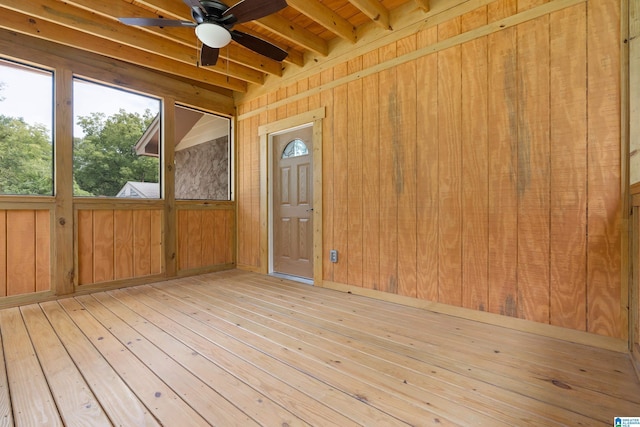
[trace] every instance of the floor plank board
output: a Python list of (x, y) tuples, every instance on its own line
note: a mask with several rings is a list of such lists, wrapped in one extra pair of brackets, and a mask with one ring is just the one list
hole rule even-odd
[(200, 426), (208, 425), (207, 421), (203, 418), (187, 403), (158, 377), (126, 346), (121, 344), (115, 336), (110, 333), (110, 326), (105, 327), (79, 302), (75, 299), (60, 300), (61, 305), (100, 353), (118, 373), (123, 380), (136, 395), (163, 425), (174, 425), (178, 424)]
[(39, 306), (35, 305), (30, 305), (21, 308), (22, 315), (33, 345), (49, 386), (52, 390), (56, 405), (65, 426), (70, 427), (74, 426), (83, 427), (88, 425), (101, 426), (111, 426), (110, 422), (79, 371), (49, 323)]
[(59, 303), (54, 301), (41, 304), (42, 309), (71, 357), (80, 371), (113, 424), (119, 426), (136, 426), (151, 427), (160, 425), (120, 376), (71, 319)]
[(232, 425), (295, 426), (416, 425), (503, 426), (610, 425), (615, 416), (640, 416), (640, 385), (628, 355), (363, 297), (295, 283), (282, 279), (234, 270), (81, 296), (0, 311), (0, 425), (74, 425), (165, 426)]
[(13, 417), (11, 407), (9, 388), (8, 387), (7, 374), (5, 366), (5, 360), (1, 333), (0, 336), (0, 427), (13, 426)]
[(45, 377), (38, 360), (19, 309), (15, 307), (0, 311), (0, 331), (2, 332), (4, 353), (12, 405), (14, 421), (17, 425), (32, 426), (63, 426), (59, 415), (51, 392), (47, 384)]

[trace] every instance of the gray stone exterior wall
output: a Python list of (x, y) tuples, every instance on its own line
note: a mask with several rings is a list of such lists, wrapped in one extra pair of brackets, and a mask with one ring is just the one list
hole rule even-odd
[(228, 200), (229, 176), (228, 166), (229, 160), (228, 136), (211, 141), (175, 152), (176, 168), (176, 199), (207, 200)]

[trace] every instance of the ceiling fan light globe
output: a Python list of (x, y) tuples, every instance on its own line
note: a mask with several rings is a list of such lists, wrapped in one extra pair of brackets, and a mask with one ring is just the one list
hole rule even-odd
[(198, 38), (202, 43), (212, 48), (222, 48), (231, 42), (231, 35), (228, 30), (218, 25), (211, 23), (201, 23), (196, 27), (195, 31)]

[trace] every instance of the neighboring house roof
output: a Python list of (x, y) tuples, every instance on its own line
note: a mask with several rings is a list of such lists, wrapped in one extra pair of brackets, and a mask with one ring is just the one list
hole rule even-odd
[(137, 198), (160, 199), (160, 187), (159, 183), (143, 182), (136, 182), (128, 181), (117, 194), (116, 197), (125, 198)]
[[(186, 148), (223, 137), (229, 135), (229, 119), (191, 109), (184, 107), (175, 107), (175, 150), (179, 151)], [(159, 157), (160, 126), (161, 124), (159, 113), (151, 123), (137, 142), (134, 147), (136, 153), (142, 156)]]

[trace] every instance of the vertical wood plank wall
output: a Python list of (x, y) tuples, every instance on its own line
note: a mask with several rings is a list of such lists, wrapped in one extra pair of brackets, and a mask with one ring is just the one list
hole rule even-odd
[(232, 204), (228, 204), (213, 208), (209, 207), (197, 209), (191, 208), (182, 208), (178, 210), (177, 218), (178, 260), (178, 267), (179, 271), (199, 269), (206, 267), (228, 265), (234, 263), (234, 213)]
[[(499, 0), (328, 69), (317, 75), (238, 106), (238, 265), (251, 269), (263, 269), (258, 231), (267, 221), (259, 216), (258, 126), (321, 106), (328, 108), (323, 131), (323, 230), (324, 280), (368, 288), (620, 338), (626, 337), (622, 290), (621, 85), (620, 2), (613, 0), (590, 0), (547, 13), (531, 15), (544, 1)], [(512, 16), (523, 16), (522, 22), (456, 42), (454, 38)], [(329, 249), (339, 250), (340, 260), (336, 265), (327, 261)], [(421, 49), (426, 53), (402, 61), (403, 56)], [(345, 84), (330, 85), (344, 77)]]
[(21, 295), (51, 290), (51, 214), (50, 210), (0, 210), (0, 297)]
[(78, 285), (85, 285), (162, 274), (162, 221), (163, 211), (159, 209), (141, 209), (135, 210), (113, 209), (80, 209), (77, 213), (78, 275)]

